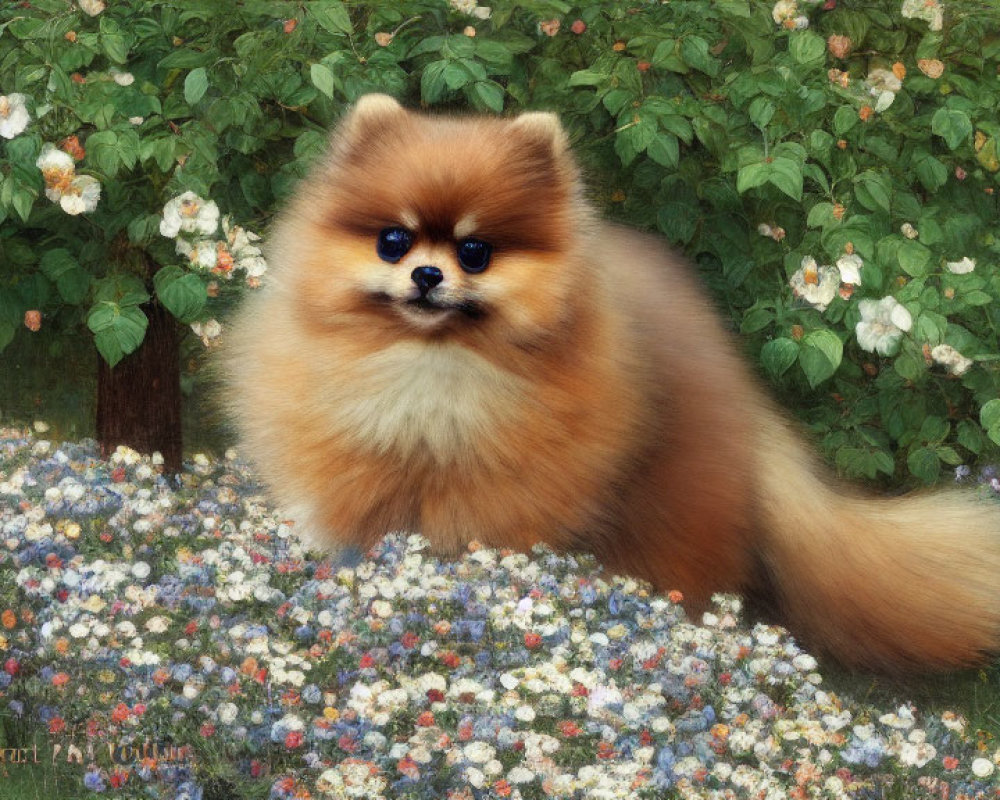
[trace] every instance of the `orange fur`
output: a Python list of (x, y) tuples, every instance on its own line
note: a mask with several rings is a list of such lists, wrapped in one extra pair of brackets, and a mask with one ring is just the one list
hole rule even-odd
[[(363, 97), (334, 136), (329, 156), (304, 185), (276, 224), (270, 245), (271, 281), (238, 312), (225, 348), (229, 403), (246, 449), (280, 502), (306, 531), (326, 542), (367, 546), (390, 530), (420, 530), (439, 552), (457, 554), (470, 540), (526, 550), (535, 543), (593, 550), (609, 567), (646, 578), (658, 589), (680, 589), (696, 609), (716, 591), (767, 593), (798, 636), (849, 665), (888, 669), (943, 668), (973, 663), (997, 648), (1000, 631), (1000, 512), (955, 492), (892, 500), (868, 498), (835, 486), (749, 374), (689, 270), (647, 237), (597, 221), (584, 200), (564, 133), (553, 115), (531, 112), (513, 120), (422, 116), (405, 110), (388, 97)], [(488, 269), (468, 275), (458, 265), (455, 240), (470, 235), (495, 245)], [(413, 246), (397, 264), (386, 263), (375, 254), (378, 231), (396, 225), (414, 230)], [(429, 294), (444, 310), (414, 309), (411, 270), (425, 264), (440, 268), (444, 280)]]

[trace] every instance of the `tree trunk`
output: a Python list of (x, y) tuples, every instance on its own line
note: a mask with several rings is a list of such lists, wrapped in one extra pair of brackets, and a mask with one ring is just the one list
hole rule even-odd
[(118, 445), (125, 445), (147, 455), (157, 450), (163, 457), (166, 470), (172, 473), (180, 472), (182, 461), (181, 403), (178, 332), (176, 319), (156, 301), (142, 307), (149, 321), (145, 337), (137, 350), (126, 356), (112, 369), (99, 355), (97, 398), (97, 436), (103, 456), (109, 456)]

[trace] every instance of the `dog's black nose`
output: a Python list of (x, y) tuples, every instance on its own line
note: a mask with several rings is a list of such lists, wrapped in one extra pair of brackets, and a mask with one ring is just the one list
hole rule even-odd
[(429, 291), (442, 282), (444, 277), (442, 272), (439, 268), (432, 266), (421, 266), (414, 269), (411, 274), (411, 278), (418, 288), (422, 296), (425, 296)]

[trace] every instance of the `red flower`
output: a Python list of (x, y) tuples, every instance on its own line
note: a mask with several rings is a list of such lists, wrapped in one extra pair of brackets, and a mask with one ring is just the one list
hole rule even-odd
[(429, 711), (424, 711), (417, 717), (416, 725), (422, 727), (429, 727), (435, 724), (435, 719), (433, 713)]
[(430, 702), (441, 702), (445, 699), (445, 695), (441, 690), (435, 689), (429, 689), (426, 694), (427, 697)]
[(408, 631), (403, 634), (401, 638), (401, 643), (404, 648), (411, 649), (416, 646), (420, 639), (418, 634)]
[(119, 703), (113, 710), (111, 716), (111, 721), (115, 723), (121, 723), (129, 717), (130, 713), (128, 706), (124, 703)]
[(115, 769), (110, 776), (110, 780), (112, 787), (119, 788), (125, 784), (128, 779), (129, 775), (128, 771)]
[(585, 22), (581, 19), (577, 19), (571, 24), (570, 29), (573, 33), (578, 35), (583, 33), (587, 27)]
[(374, 667), (376, 662), (373, 656), (369, 653), (365, 653), (360, 660), (359, 665), (359, 669), (366, 669)]
[(573, 720), (565, 720), (567, 721), (560, 722), (558, 727), (563, 735), (569, 738), (575, 737), (584, 732)]
[(293, 749), (302, 745), (303, 741), (303, 733), (300, 731), (290, 731), (285, 738), (285, 746), (289, 749)]
[(539, 634), (532, 632), (526, 632), (524, 635), (524, 641), (526, 648), (533, 649), (539, 646), (542, 642), (542, 638)]
[(126, 471), (124, 467), (119, 466), (114, 469), (111, 476), (114, 482), (124, 482), (126, 478)]
[(205, 723), (200, 726), (199, 731), (199, 735), (205, 738), (209, 738), (215, 734), (216, 730), (214, 725), (210, 723)]
[(65, 730), (66, 726), (65, 720), (61, 717), (55, 717), (49, 722), (48, 730), (50, 734), (57, 734), (62, 732)]
[(14, 657), (8, 658), (4, 664), (4, 669), (8, 674), (12, 676), (18, 673), (19, 666), (18, 661)]

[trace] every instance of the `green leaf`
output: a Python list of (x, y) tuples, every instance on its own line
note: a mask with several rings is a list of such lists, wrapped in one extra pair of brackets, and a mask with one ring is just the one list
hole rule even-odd
[(821, 329), (806, 334), (802, 341), (802, 347), (799, 357), (799, 363), (810, 385), (814, 388), (833, 375), (842, 361), (843, 347), (841, 340), (831, 330)]
[(981, 453), (985, 443), (985, 438), (983, 430), (976, 424), (968, 420), (962, 420), (958, 425), (958, 433), (957, 440), (959, 444), (971, 452), (977, 455)]
[(608, 73), (590, 69), (584, 69), (573, 72), (568, 79), (568, 86), (599, 86), (609, 81), (610, 77)]
[(897, 253), (897, 258), (902, 269), (908, 274), (914, 277), (922, 277), (927, 274), (927, 268), (931, 259), (931, 251), (917, 240), (907, 239), (900, 244)]
[(199, 276), (173, 265), (159, 269), (154, 278), (154, 285), (157, 296), (164, 306), (181, 322), (186, 324), (194, 321), (203, 308), (208, 297), (205, 285)]
[(983, 428), (988, 430), (1000, 428), (1000, 399), (992, 399), (983, 405), (980, 411), (979, 419)]
[(737, 191), (742, 194), (748, 190), (762, 185), (768, 181), (768, 172), (764, 163), (751, 163), (741, 168), (737, 175)]
[(147, 317), (137, 307), (131, 306), (122, 308), (113, 303), (104, 302), (96, 305), (92, 308), (87, 320), (88, 326), (95, 335), (95, 343), (100, 353), (109, 366), (113, 367), (125, 356), (137, 349), (143, 340), (148, 323)]
[(798, 343), (792, 339), (785, 337), (780, 337), (767, 342), (761, 349), (761, 362), (766, 371), (774, 377), (779, 377), (791, 367), (799, 357), (800, 347)]
[(789, 51), (798, 63), (803, 64), (823, 59), (826, 51), (826, 44), (823, 38), (809, 30), (798, 32), (792, 32), (789, 37)]
[(832, 203), (828, 202), (818, 202), (811, 208), (807, 217), (807, 227), (824, 227), (835, 224), (841, 223), (834, 215), (834, 207)]
[(80, 268), (76, 258), (67, 250), (62, 247), (46, 251), (41, 257), (39, 265), (44, 275), (55, 283), (61, 276), (69, 271)]
[(928, 153), (924, 152), (916, 154), (914, 161), (914, 171), (924, 188), (932, 192), (942, 187), (948, 180), (948, 169), (942, 162)]
[(331, 69), (322, 63), (313, 63), (310, 68), (310, 77), (313, 84), (319, 91), (327, 97), (332, 99), (334, 93), (335, 83), (334, 75)]
[(744, 313), (740, 328), (741, 332), (745, 334), (754, 333), (761, 330), (766, 327), (774, 321), (775, 317), (774, 311), (760, 303), (757, 303)]
[(719, 61), (710, 55), (708, 42), (700, 36), (685, 36), (681, 42), (681, 54), (685, 62), (692, 67), (711, 76), (715, 76), (719, 72), (720, 66)]
[(204, 96), (208, 88), (209, 83), (206, 69), (203, 67), (197, 67), (189, 72), (184, 81), (184, 97), (189, 106), (195, 106)]
[(936, 452), (930, 448), (921, 447), (911, 452), (907, 459), (907, 464), (911, 473), (925, 483), (930, 484), (938, 479), (940, 472), (940, 461)]
[(671, 134), (661, 132), (655, 136), (646, 148), (646, 152), (652, 160), (661, 165), (670, 168), (674, 168), (678, 165), (679, 159), (679, 145), (677, 137)]
[(758, 129), (764, 130), (773, 117), (776, 110), (776, 106), (770, 99), (765, 96), (759, 96), (752, 101), (748, 110), (748, 114), (751, 121)]
[(440, 99), (446, 88), (445, 71), (448, 66), (449, 62), (442, 59), (426, 65), (421, 76), (421, 99), (426, 103), (431, 104), (436, 102)]
[(71, 305), (80, 305), (87, 296), (92, 280), (91, 275), (85, 270), (81, 268), (74, 268), (62, 274), (56, 281), (58, 293), (65, 302)]
[(321, 27), (334, 34), (351, 34), (353, 30), (349, 14), (341, 2), (334, 0), (316, 0), (307, 4), (308, 13), (318, 22)]
[(932, 117), (931, 128), (933, 133), (944, 138), (950, 149), (954, 150), (964, 143), (968, 141), (973, 131), (973, 125), (967, 114), (960, 110), (948, 108), (939, 108)]
[(498, 113), (503, 112), (504, 98), (504, 88), (499, 84), (490, 80), (485, 81), (476, 81), (471, 87), (471, 93), (474, 103), (477, 107)]
[(118, 64), (124, 64), (128, 59), (128, 45), (126, 37), (121, 31), (119, 24), (114, 19), (107, 15), (102, 15), (100, 22), (100, 36), (102, 48), (110, 60)]
[(802, 169), (799, 163), (789, 158), (781, 157), (776, 157), (767, 165), (769, 173), (768, 181), (794, 200), (800, 201), (802, 197), (803, 185), (803, 176)]
[(859, 118), (857, 110), (852, 106), (842, 106), (834, 113), (833, 122), (833, 128), (835, 135), (841, 136), (852, 128), (859, 122)]
[(892, 185), (888, 177), (873, 170), (867, 170), (854, 178), (856, 193), (858, 200), (865, 208), (875, 211), (880, 210), (889, 211), (891, 203)]

